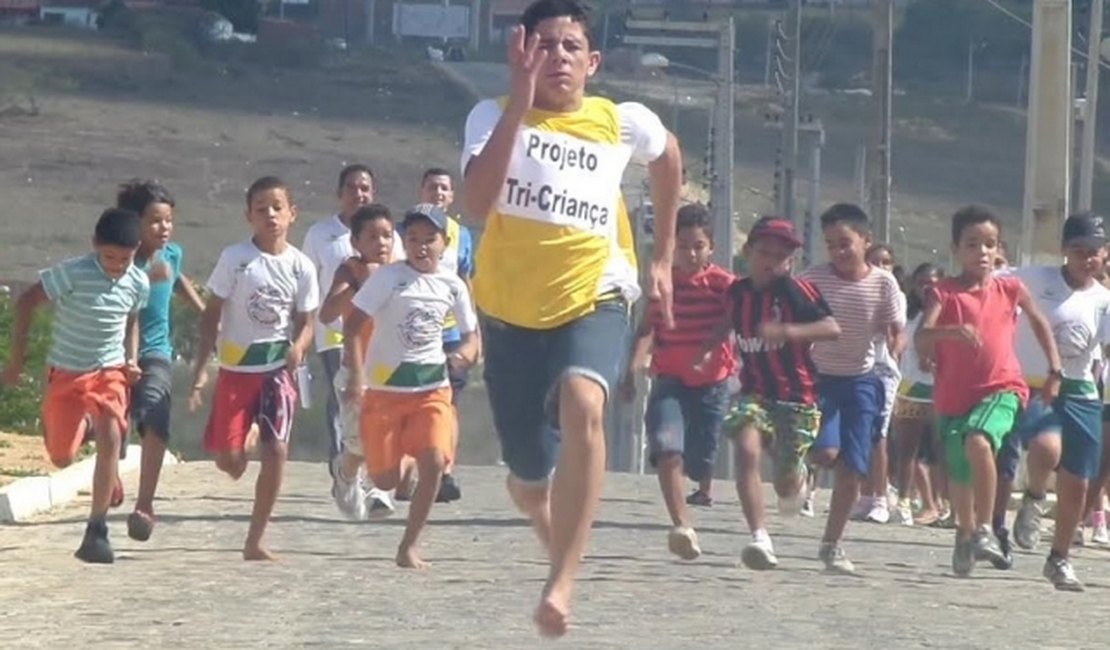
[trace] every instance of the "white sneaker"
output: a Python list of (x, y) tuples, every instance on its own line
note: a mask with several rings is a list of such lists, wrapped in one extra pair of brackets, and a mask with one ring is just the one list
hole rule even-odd
[(1086, 526), (1080, 524), (1077, 528), (1074, 535), (1073, 541), (1073, 545), (1077, 547), (1082, 547), (1086, 546), (1086, 541), (1085, 536)]
[(891, 515), (891, 520), (899, 524), (906, 526), (914, 526), (912, 506), (910, 500), (901, 500), (896, 505)]
[(377, 521), (391, 517), (395, 512), (395, 507), (389, 492), (372, 487), (367, 491), (364, 503), (368, 513), (368, 519)]
[(1101, 546), (1105, 546), (1110, 545), (1110, 532), (1108, 532), (1107, 525), (1104, 523), (1094, 527), (1091, 538), (1091, 543)]
[(333, 484), (331, 492), (334, 501), (340, 512), (352, 520), (361, 521), (366, 520), (368, 516), (364, 494), (361, 468), (357, 477), (353, 480), (345, 479), (338, 467), (333, 479)]
[(778, 561), (774, 551), (772, 541), (768, 535), (764, 535), (756, 538), (741, 551), (741, 559), (744, 565), (751, 570), (762, 571), (773, 569), (777, 567)]
[(870, 509), (865, 516), (865, 520), (872, 523), (885, 524), (890, 521), (890, 512), (886, 498), (873, 499)]
[(701, 551), (696, 533), (692, 527), (684, 526), (676, 526), (671, 529), (668, 538), (668, 548), (671, 553), (686, 561), (691, 561), (696, 559), (701, 555)]
[(871, 497), (860, 497), (853, 506), (848, 517), (852, 521), (863, 521), (872, 508), (872, 501)]

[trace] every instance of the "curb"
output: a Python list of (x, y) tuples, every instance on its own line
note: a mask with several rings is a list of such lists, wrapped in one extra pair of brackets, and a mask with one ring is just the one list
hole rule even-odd
[[(76, 499), (80, 493), (90, 491), (96, 460), (94, 455), (48, 476), (37, 476), (22, 478), (0, 489), (0, 523), (13, 523), (23, 521), (34, 515), (69, 503)], [(119, 461), (119, 472), (121, 476), (138, 470), (141, 460), (141, 446), (132, 444), (128, 449), (126, 458)], [(177, 458), (167, 452), (164, 459), (164, 466), (178, 464)]]

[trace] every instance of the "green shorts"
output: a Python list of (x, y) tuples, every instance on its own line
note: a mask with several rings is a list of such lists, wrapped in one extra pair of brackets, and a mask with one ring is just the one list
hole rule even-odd
[(971, 434), (985, 435), (993, 450), (998, 451), (1004, 438), (1014, 429), (1021, 407), (1019, 397), (1013, 392), (998, 392), (990, 395), (978, 403), (967, 413), (961, 416), (938, 416), (937, 421), (938, 432), (945, 445), (947, 468), (949, 479), (962, 485), (971, 484), (971, 468), (966, 455), (965, 444), (966, 437)]
[(805, 457), (816, 439), (820, 424), (820, 413), (815, 405), (769, 400), (756, 395), (745, 395), (731, 408), (725, 419), (724, 432), (729, 438), (736, 438), (743, 429), (751, 427), (760, 432), (763, 445), (769, 449), (773, 455), (776, 481), (805, 472)]

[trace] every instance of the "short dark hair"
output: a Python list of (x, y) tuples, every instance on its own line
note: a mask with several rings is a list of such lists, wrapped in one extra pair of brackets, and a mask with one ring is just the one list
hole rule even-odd
[(826, 210), (820, 217), (820, 224), (822, 229), (842, 223), (861, 234), (867, 235), (871, 233), (870, 221), (866, 212), (859, 205), (847, 203), (838, 203)]
[(421, 180), (421, 185), (429, 179), (427, 178), (438, 176), (445, 176), (451, 179), (453, 184), (453, 178), (451, 173), (447, 169), (440, 167), (430, 167), (424, 171)]
[(527, 7), (521, 16), (520, 23), (525, 29), (526, 36), (533, 34), (538, 24), (544, 20), (553, 18), (568, 17), (574, 22), (581, 25), (588, 45), (593, 50), (593, 41), (590, 24), (591, 20), (591, 11), (588, 5), (578, 0), (536, 0)]
[(140, 217), (137, 213), (131, 210), (119, 208), (108, 208), (102, 212), (95, 227), (94, 236), (96, 243), (100, 245), (116, 246), (124, 248), (135, 249), (140, 245), (141, 235)]
[(281, 178), (274, 176), (265, 176), (258, 179), (251, 184), (246, 193), (246, 202), (249, 209), (254, 196), (259, 193), (278, 189), (283, 190), (286, 195), (287, 200), (292, 204), (293, 200), (292, 193), (288, 185)]
[(957, 244), (966, 228), (985, 223), (992, 224), (1001, 231), (1001, 222), (999, 217), (993, 209), (983, 205), (973, 204), (961, 208), (955, 212), (952, 218), (951, 226), (952, 242)]
[(367, 165), (360, 163), (354, 163), (346, 166), (342, 169), (339, 175), (338, 180), (337, 190), (341, 192), (347, 179), (351, 174), (360, 173), (365, 173), (370, 179), (373, 184), (376, 180), (372, 171)]
[(895, 257), (894, 250), (889, 244), (883, 243), (875, 243), (868, 247), (865, 254), (865, 257), (869, 257), (881, 251), (888, 253), (893, 260)]
[(377, 203), (373, 203), (362, 207), (355, 211), (350, 220), (350, 228), (353, 237), (358, 238), (366, 225), (375, 220), (385, 220), (393, 224), (393, 219), (391, 213), (388, 207), (383, 204)]
[(676, 225), (676, 233), (682, 229), (698, 227), (702, 229), (711, 241), (713, 237), (713, 222), (712, 217), (708, 209), (704, 204), (698, 203), (691, 203), (681, 207), (677, 212)]
[(175, 202), (168, 189), (157, 180), (145, 179), (133, 179), (119, 186), (116, 199), (116, 207), (134, 212), (141, 217), (149, 206), (153, 204), (165, 204), (174, 208)]

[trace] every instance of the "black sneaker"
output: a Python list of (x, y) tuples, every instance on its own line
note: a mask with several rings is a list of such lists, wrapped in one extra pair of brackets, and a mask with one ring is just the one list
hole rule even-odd
[(686, 499), (686, 504), (691, 506), (710, 507), (713, 505), (713, 501), (712, 497), (699, 489), (689, 495)]
[(440, 487), (435, 500), (436, 503), (449, 503), (461, 499), (461, 489), (452, 474), (444, 474), (442, 478)]
[(1012, 544), (1007, 530), (1003, 529), (995, 530), (995, 535), (998, 542), (999, 556), (992, 556), (989, 560), (994, 568), (998, 570), (1010, 570), (1013, 566)]
[(114, 553), (108, 538), (108, 529), (105, 519), (89, 520), (82, 543), (75, 553), (75, 557), (87, 563), (104, 564), (114, 563)]
[(155, 521), (153, 515), (136, 510), (129, 515), (127, 522), (128, 535), (131, 539), (142, 542), (150, 540)]

